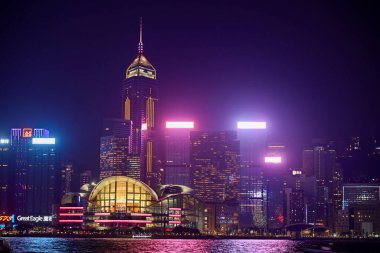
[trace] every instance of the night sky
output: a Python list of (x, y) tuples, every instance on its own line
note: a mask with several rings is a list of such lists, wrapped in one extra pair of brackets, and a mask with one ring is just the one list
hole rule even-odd
[(234, 129), (237, 120), (266, 120), (269, 125), (268, 133), (272, 141), (285, 143), (290, 149), (290, 160), (296, 166), (301, 156), (301, 149), (315, 137), (338, 139), (347, 138), (354, 135), (369, 136), (380, 134), (380, 99), (377, 91), (380, 84), (380, 9), (376, 2), (360, 1), (155, 1), (148, 2), (128, 1), (0, 1), (0, 136), (9, 137), (11, 127), (47, 127), (58, 140), (62, 149), (62, 158), (73, 162), (83, 168), (97, 169), (99, 165), (99, 142), (102, 118), (121, 116), (121, 85), (126, 68), (137, 54), (139, 17), (143, 16), (143, 31), (144, 53), (157, 70), (160, 100), (157, 108), (165, 119), (195, 119), (197, 129)]

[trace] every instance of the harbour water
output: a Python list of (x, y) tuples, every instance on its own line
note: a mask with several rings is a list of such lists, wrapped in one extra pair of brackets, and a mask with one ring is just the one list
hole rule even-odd
[(179, 252), (183, 253), (218, 252), (258, 252), (256, 253), (304, 252), (308, 249), (325, 249), (319, 252), (330, 252), (329, 248), (334, 252), (380, 252), (380, 242), (376, 241), (336, 241), (332, 242), (326, 241), (299, 241), (287, 240), (233, 239), (223, 239), (219, 240), (205, 239), (139, 239), (117, 238), (62, 238), (40, 237), (7, 237), (6, 239), (11, 245), (14, 252), (47, 252), (51, 253), (60, 252), (114, 252), (120, 253), (129, 252), (133, 253), (142, 252)]

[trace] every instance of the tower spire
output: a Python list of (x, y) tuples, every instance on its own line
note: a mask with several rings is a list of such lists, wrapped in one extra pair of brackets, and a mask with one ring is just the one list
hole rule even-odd
[(143, 49), (142, 34), (142, 17), (140, 17), (140, 35), (138, 47), (138, 53), (141, 54), (143, 53)]

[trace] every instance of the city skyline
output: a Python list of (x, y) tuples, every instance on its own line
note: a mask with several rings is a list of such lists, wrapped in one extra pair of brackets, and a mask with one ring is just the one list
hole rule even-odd
[[(2, 236), (33, 237), (49, 236), (53, 246), (60, 237), (101, 238), (123, 238), (123, 244), (131, 244), (124, 238), (203, 239), (216, 239), (220, 242), (238, 239), (280, 240), (290, 245), (293, 251), (335, 251), (339, 243), (362, 241), (366, 246), (376, 248), (380, 237), (380, 105), (375, 86), (380, 80), (378, 60), (380, 55), (380, 19), (372, 2), (314, 2), (268, 3), (241, 1), (152, 3), (145, 5), (114, 2), (107, 4), (96, 1), (63, 4), (59, 2), (12, 4), (3, 4), (0, 22), (5, 29), (0, 31), (0, 44), (5, 50), (0, 62), (4, 75), (0, 76), (0, 249), (9, 248)], [(222, 250), (235, 250), (235, 246), (227, 244)], [(307, 245), (311, 240), (328, 246)], [(92, 247), (98, 242), (97, 238), (85, 246)], [(198, 240), (192, 249), (197, 250), (202, 241)], [(247, 246), (248, 251), (259, 248)]]
[[(265, 4), (256, 3), (252, 5), (242, 2), (236, 5), (221, 3), (219, 8), (214, 9), (212, 5), (195, 2), (189, 5), (175, 4), (164, 12), (173, 14), (167, 17), (156, 13), (157, 3), (143, 9), (138, 6), (132, 7), (133, 15), (122, 15), (123, 5), (117, 3), (101, 11), (101, 4), (88, 5), (80, 3), (74, 11), (67, 6), (58, 11), (59, 4), (49, 4), (39, 8), (29, 6), (27, 14), (17, 6), (10, 4), (4, 8), (6, 14), (1, 18), (19, 32), (17, 36), (12, 29), (4, 29), (3, 56), (1, 63), (4, 73), (1, 83), (1, 111), (2, 118), (1, 135), (7, 137), (11, 127), (47, 127), (54, 132), (62, 147), (64, 157), (93, 170), (98, 167), (98, 147), (102, 119), (120, 115), (119, 94), (124, 71), (135, 55), (138, 33), (139, 11), (144, 18), (144, 49), (153, 65), (157, 68), (160, 92), (159, 106), (164, 120), (177, 120), (190, 119), (196, 122), (197, 130), (235, 130), (236, 121), (245, 120), (268, 121), (268, 136), (290, 147), (292, 164), (300, 165), (301, 151), (314, 137), (341, 138), (356, 135), (375, 135), (379, 125), (376, 95), (370, 91), (377, 79), (375, 60), (378, 50), (376, 34), (370, 32), (376, 29), (376, 19), (370, 5), (347, 3), (344, 7), (347, 13), (339, 12), (334, 4), (313, 4), (314, 9), (301, 3), (285, 6), (290, 14), (280, 11), (281, 4), (277, 3), (271, 12)], [(52, 24), (45, 24), (44, 19), (34, 19), (41, 14), (48, 15)], [(304, 12), (310, 14), (305, 23), (301, 25), (298, 20), (305, 17)], [(81, 36), (78, 32), (85, 28), (89, 36)], [(22, 34), (29, 38), (28, 42), (16, 38)], [(70, 152), (66, 151), (72, 142), (77, 144)], [(16, 19), (11, 15), (18, 12), (22, 18)], [(196, 20), (191, 14), (196, 11), (200, 14)], [(91, 10), (91, 15), (86, 18), (81, 15)], [(96, 20), (100, 17), (106, 17), (104, 23)], [(25, 64), (18, 64), (25, 55)], [(281, 20), (293, 16), (281, 25)], [(212, 9), (213, 17), (206, 15)], [(184, 15), (185, 8), (189, 8), (189, 13)], [(67, 31), (71, 37), (65, 40)], [(80, 156), (74, 154), (83, 150)], [(223, 54), (218, 53), (223, 47)]]

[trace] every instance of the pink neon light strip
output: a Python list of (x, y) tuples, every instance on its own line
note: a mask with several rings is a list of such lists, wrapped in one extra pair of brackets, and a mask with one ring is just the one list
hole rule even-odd
[(151, 217), (152, 215), (153, 214), (143, 213), (131, 213), (131, 216), (135, 216), (146, 217)]
[(60, 223), (81, 223), (84, 221), (82, 220), (59, 220)]
[(181, 221), (169, 221), (169, 224), (181, 224)]
[(169, 214), (169, 217), (181, 217), (181, 214)]
[(96, 220), (93, 222), (102, 223), (152, 223), (152, 221), (150, 220)]
[(171, 207), (173, 208), (169, 208), (169, 210), (181, 211), (183, 209), (179, 208), (175, 208)]
[(63, 216), (83, 216), (83, 213), (61, 213), (58, 215)]
[(84, 208), (82, 207), (60, 207), (61, 210), (81, 210)]
[(96, 213), (93, 215), (98, 216), (108, 216), (111, 214), (109, 213)]

